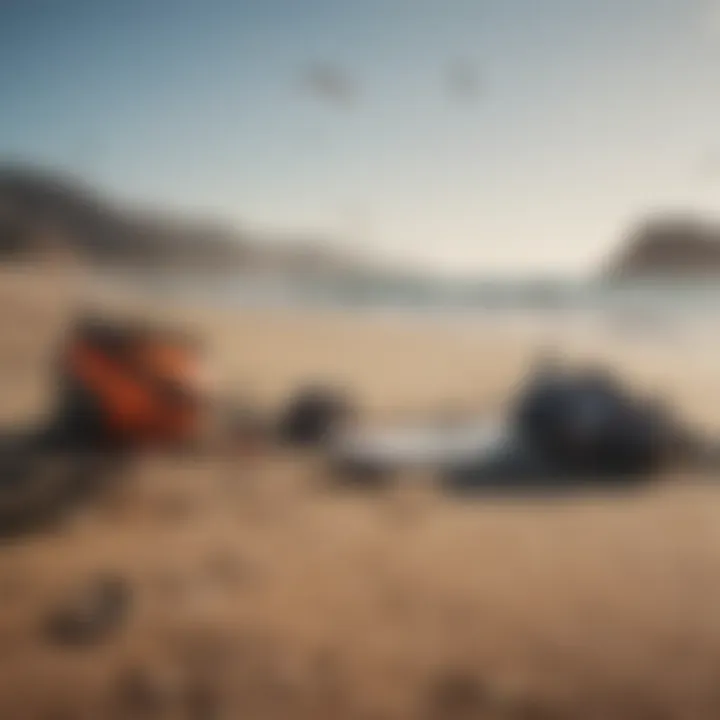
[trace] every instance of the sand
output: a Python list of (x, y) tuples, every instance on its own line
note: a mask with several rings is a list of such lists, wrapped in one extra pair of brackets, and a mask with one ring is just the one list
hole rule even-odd
[[(518, 500), (462, 502), (442, 496), (420, 478), (407, 478), (395, 489), (372, 497), (330, 491), (318, 459), (285, 453), (259, 460), (148, 458), (138, 462), (115, 489), (56, 528), (6, 542), (0, 549), (0, 718), (17, 719), (265, 718), (322, 720), (420, 718), (720, 718), (720, 491), (710, 479), (676, 477), (629, 495), (583, 495), (536, 502)], [(207, 338), (222, 395), (247, 399), (268, 410), (280, 406), (299, 382), (330, 379), (349, 390), (369, 417), (398, 417), (441, 409), (468, 410), (498, 407), (525, 371), (537, 344), (521, 334), (483, 328), (482, 323), (459, 326), (316, 313), (216, 311), (176, 304), (151, 311), (197, 328)], [(51, 405), (50, 354), (69, 318), (87, 298), (88, 280), (77, 271), (11, 271), (0, 275), (0, 410), (5, 426), (37, 422)], [(688, 347), (629, 344), (600, 337), (566, 341), (568, 355), (610, 360), (639, 386), (663, 389), (692, 420), (720, 428), (719, 385), (708, 358), (694, 357)], [(64, 596), (101, 572), (125, 578), (133, 593), (130, 611), (115, 633), (86, 647), (53, 644), (43, 623)], [(147, 300), (94, 291), (93, 301), (109, 311), (150, 313)]]

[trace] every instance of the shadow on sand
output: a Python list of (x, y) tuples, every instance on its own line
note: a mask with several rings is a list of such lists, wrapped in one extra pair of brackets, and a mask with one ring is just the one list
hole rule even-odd
[(7, 540), (18, 536), (51, 528), (64, 520), (81, 506), (99, 496), (118, 476), (124, 465), (123, 459), (115, 455), (72, 446), (46, 433), (0, 429), (0, 540)]
[[(594, 476), (579, 474), (566, 474), (550, 471), (540, 467), (499, 468), (489, 465), (485, 467), (452, 468), (429, 473), (431, 486), (448, 499), (474, 501), (553, 501), (595, 497), (621, 498), (635, 496), (661, 483), (668, 474), (662, 473)], [(345, 467), (330, 468), (331, 486), (337, 491), (354, 493), (383, 492), (396, 486), (402, 475), (401, 471), (367, 467)], [(427, 472), (422, 477), (429, 477)]]

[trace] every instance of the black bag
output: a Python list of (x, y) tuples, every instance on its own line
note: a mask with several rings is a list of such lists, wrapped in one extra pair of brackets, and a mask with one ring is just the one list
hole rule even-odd
[(672, 424), (660, 408), (635, 397), (612, 376), (604, 372), (591, 371), (582, 373), (555, 373), (534, 378), (521, 396), (516, 412), (516, 421), (520, 435), (530, 447), (560, 472), (584, 474), (621, 475), (652, 472), (662, 464), (669, 446)]

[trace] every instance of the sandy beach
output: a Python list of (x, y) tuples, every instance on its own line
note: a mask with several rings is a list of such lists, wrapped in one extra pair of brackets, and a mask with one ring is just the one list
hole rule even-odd
[[(284, 454), (257, 460), (149, 458), (139, 462), (116, 489), (54, 530), (21, 538), (0, 546), (0, 719), (23, 720), (306, 718), (310, 720), (425, 718), (717, 718), (720, 714), (717, 674), (720, 666), (720, 490), (709, 480), (676, 477), (629, 495), (567, 497), (545, 502), (452, 500), (410, 477), (396, 489), (373, 497), (342, 494), (326, 489), (318, 459)], [(446, 409), (474, 411), (500, 408), (538, 349), (536, 340), (480, 326), (458, 327), (316, 313), (147, 306), (117, 294), (93, 299), (107, 310), (159, 314), (197, 328), (207, 340), (223, 396), (247, 400), (265, 409), (278, 408), (299, 384), (311, 380), (333, 381), (350, 391), (368, 417), (396, 417)], [(34, 423), (47, 411), (52, 396), (51, 351), (76, 308), (86, 301), (83, 276), (70, 272), (4, 271), (0, 279), (0, 380), (3, 424)], [(710, 358), (694, 356), (688, 347), (623, 345), (599, 338), (566, 342), (567, 355), (609, 361), (636, 385), (664, 392), (689, 418), (707, 427), (720, 428), (720, 384)], [(44, 632), (44, 621), (64, 596), (100, 573), (122, 577), (132, 591), (131, 612), (113, 637), (83, 648), (58, 646)]]

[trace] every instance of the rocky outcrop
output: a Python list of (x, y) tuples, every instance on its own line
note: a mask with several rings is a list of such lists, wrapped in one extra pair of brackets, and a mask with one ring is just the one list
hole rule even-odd
[(720, 276), (720, 224), (713, 224), (688, 215), (653, 219), (637, 226), (628, 236), (617, 255), (612, 258), (605, 270), (607, 276), (618, 279), (675, 279)]
[(116, 202), (74, 178), (34, 168), (0, 165), (0, 261), (37, 255), (51, 249), (55, 254), (58, 250), (91, 265), (196, 270), (261, 268), (295, 272), (325, 271), (353, 267), (353, 262), (340, 253), (331, 251), (326, 244), (293, 237), (281, 240), (241, 231), (214, 219), (206, 220), (174, 213), (134, 207)]
[(32, 255), (51, 247), (60, 248), (91, 264), (112, 265), (171, 265), (206, 266), (242, 262), (244, 245), (238, 234), (216, 225), (171, 217), (160, 213), (121, 206), (74, 179), (31, 168), (8, 166), (0, 168), (0, 258)]

